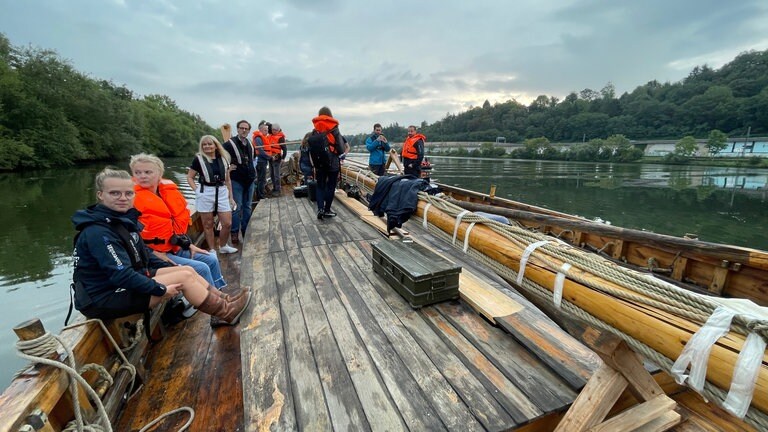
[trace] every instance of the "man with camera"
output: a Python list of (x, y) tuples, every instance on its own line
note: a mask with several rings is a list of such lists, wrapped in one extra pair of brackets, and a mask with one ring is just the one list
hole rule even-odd
[(386, 138), (382, 133), (382, 128), (381, 124), (377, 123), (373, 127), (373, 132), (366, 140), (366, 148), (370, 154), (369, 159), (369, 167), (373, 173), (379, 176), (384, 175), (385, 171), (385, 165), (390, 146)]

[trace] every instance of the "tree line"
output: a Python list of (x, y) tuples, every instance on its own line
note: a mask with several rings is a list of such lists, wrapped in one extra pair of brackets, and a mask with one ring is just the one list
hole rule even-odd
[[(719, 130), (729, 136), (746, 134), (749, 127), (753, 136), (768, 134), (768, 50), (744, 52), (717, 70), (706, 65), (694, 67), (687, 77), (676, 83), (651, 81), (617, 97), (613, 84), (609, 83), (598, 91), (589, 88), (568, 94), (562, 101), (552, 96), (540, 95), (527, 106), (514, 100), (493, 104), (486, 100), (482, 105), (458, 114), (449, 113), (442, 119), (431, 124), (421, 121), (421, 131), (431, 141), (459, 141), (494, 142), (497, 137), (505, 137), (507, 142), (519, 142), (542, 137), (552, 142), (584, 142), (621, 135), (633, 140), (664, 139), (679, 139), (686, 136), (706, 138), (712, 130)], [(405, 128), (396, 123), (388, 126), (390, 141), (401, 141), (405, 134)], [(365, 138), (361, 135), (352, 138), (358, 143)]]
[(172, 99), (164, 95), (136, 96), (129, 88), (104, 80), (94, 79), (76, 70), (69, 62), (62, 59), (52, 50), (13, 46), (5, 35), (0, 32), (0, 170), (10, 170), (72, 165), (78, 162), (124, 160), (130, 155), (143, 151), (154, 153), (162, 157), (185, 156), (195, 152), (201, 136), (216, 132), (198, 116), (180, 109)]

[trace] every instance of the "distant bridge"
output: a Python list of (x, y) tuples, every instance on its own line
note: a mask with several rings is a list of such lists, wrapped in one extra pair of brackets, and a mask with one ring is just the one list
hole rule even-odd
[[(732, 137), (727, 140), (727, 146), (715, 156), (719, 157), (768, 157), (768, 137)], [(464, 148), (468, 151), (480, 149), (481, 145), (490, 143), (497, 148), (504, 148), (507, 153), (523, 147), (523, 143), (499, 143), (487, 141), (475, 142), (466, 142), (428, 141), (426, 145), (428, 154), (431, 150), (447, 151)], [(641, 149), (646, 156), (663, 156), (674, 151), (675, 144), (680, 140), (632, 140), (631, 144)], [(707, 139), (696, 139), (699, 148), (695, 156), (709, 156), (706, 146)], [(565, 143), (552, 143), (553, 146), (563, 150), (582, 143), (578, 142), (569, 142)], [(354, 146), (355, 151), (365, 151), (365, 146)], [(402, 143), (392, 143), (398, 149)]]

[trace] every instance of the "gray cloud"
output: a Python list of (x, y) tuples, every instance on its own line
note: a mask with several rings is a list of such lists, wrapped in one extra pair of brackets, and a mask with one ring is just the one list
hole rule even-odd
[(280, 122), (286, 132), (303, 131), (319, 106), (330, 105), (349, 133), (369, 130), (373, 122), (405, 124), (436, 121), (449, 112), (457, 112), (485, 101), (502, 102), (513, 97), (526, 104), (541, 93), (562, 98), (569, 92), (589, 88), (598, 90), (611, 81), (619, 94), (651, 80), (675, 81), (685, 77), (694, 65), (708, 63), (716, 68), (745, 49), (768, 49), (768, 6), (753, 0), (732, 3), (710, 0), (623, 2), (587, 0), (561, 5), (530, 1), (487, 0), (479, 4), (463, 2), (408, 2), (401, 0), (375, 5), (345, 0), (319, 3), (307, 0), (288, 0), (254, 4), (248, 1), (190, 0), (182, 4), (165, 0), (153, 2), (105, 1), (96, 4), (85, 0), (24, 2), (0, 0), (0, 27), (16, 46), (30, 44), (55, 49), (86, 74), (124, 84), (139, 94), (164, 93), (214, 125), (254, 116)]

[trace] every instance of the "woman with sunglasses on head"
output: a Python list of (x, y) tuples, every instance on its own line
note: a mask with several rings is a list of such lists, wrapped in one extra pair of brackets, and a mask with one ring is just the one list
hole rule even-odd
[(139, 213), (133, 206), (135, 196), (134, 185), (130, 174), (125, 171), (107, 168), (96, 175), (95, 186), (98, 204), (76, 212), (72, 220), (78, 232), (75, 242), (74, 265), (75, 307), (89, 318), (110, 319), (144, 312), (180, 293), (200, 311), (216, 317), (224, 324), (235, 325), (250, 301), (251, 292), (235, 297), (224, 296), (191, 268), (187, 266), (176, 266), (158, 258), (147, 248), (140, 236), (141, 225), (138, 221)]

